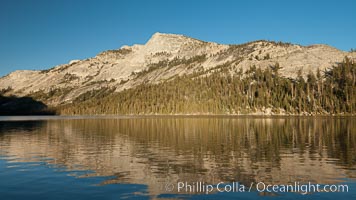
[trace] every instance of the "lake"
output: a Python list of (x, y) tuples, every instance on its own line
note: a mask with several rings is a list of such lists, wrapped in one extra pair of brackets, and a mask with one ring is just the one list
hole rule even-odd
[(356, 199), (356, 117), (351, 117), (230, 117), (226, 116), (206, 117), (174, 117), (170, 116), (140, 117), (69, 117), (47, 116), (30, 117), (0, 117), (0, 198), (5, 200), (22, 199), (164, 199), (258, 199), (262, 197), (268, 199)]

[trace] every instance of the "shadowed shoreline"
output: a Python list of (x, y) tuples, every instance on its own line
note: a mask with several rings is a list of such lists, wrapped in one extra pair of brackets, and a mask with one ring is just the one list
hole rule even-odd
[(30, 97), (21, 97), (11, 96), (9, 97), (0, 95), (0, 116), (4, 116), (5, 115), (9, 116), (20, 115), (56, 115), (56, 111), (49, 109), (47, 105), (40, 101), (37, 101)]

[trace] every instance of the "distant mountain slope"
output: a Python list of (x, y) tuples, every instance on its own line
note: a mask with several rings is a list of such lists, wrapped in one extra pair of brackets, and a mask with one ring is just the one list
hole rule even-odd
[(111, 50), (100, 53), (95, 57), (84, 60), (74, 60), (67, 64), (56, 66), (50, 69), (41, 71), (33, 71), (25, 70), (13, 72), (4, 77), (0, 78), (0, 90), (6, 90), (5, 95), (30, 96), (42, 101), (49, 105), (54, 106), (87, 100), (86, 98), (99, 98), (118, 92), (137, 87), (143, 84), (157, 84), (169, 81), (185, 75), (199, 74), (199, 77), (208, 77), (219, 69), (224, 68), (226, 73), (232, 76), (245, 72), (253, 66), (263, 69), (269, 69), (277, 64), (280, 68), (278, 72), (281, 77), (292, 78), (297, 78), (298, 70), (305, 79), (309, 72), (316, 74), (317, 70), (323, 72), (343, 61), (346, 56), (352, 60), (356, 59), (356, 53), (345, 52), (326, 45), (320, 45), (302, 46), (288, 43), (265, 41), (256, 41), (239, 45), (224, 45), (210, 42), (206, 42), (180, 35), (155, 33), (145, 45), (124, 46), (116, 50)]

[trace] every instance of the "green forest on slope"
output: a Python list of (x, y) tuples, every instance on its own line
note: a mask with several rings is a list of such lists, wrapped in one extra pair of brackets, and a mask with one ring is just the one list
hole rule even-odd
[(246, 72), (238, 71), (232, 75), (229, 70), (231, 69), (228, 63), (219, 67), (208, 75), (204, 72), (196, 72), (192, 74), (177, 77), (171, 80), (155, 84), (142, 84), (134, 88), (125, 90), (120, 92), (112, 93), (113, 89), (103, 87), (102, 89), (85, 93), (80, 96), (72, 103), (56, 107), (58, 114), (70, 115), (93, 114), (245, 114), (257, 112), (269, 108), (276, 114), (280, 113), (291, 114), (355, 114), (356, 110), (356, 64), (347, 58), (343, 62), (324, 72), (318, 70), (316, 74), (310, 72), (305, 80), (300, 70), (296, 79), (282, 77), (279, 73), (280, 67), (278, 63), (265, 70), (253, 66)]

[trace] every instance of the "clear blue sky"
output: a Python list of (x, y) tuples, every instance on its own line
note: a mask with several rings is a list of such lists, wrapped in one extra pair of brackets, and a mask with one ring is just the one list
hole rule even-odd
[(182, 34), (203, 40), (227, 44), (248, 42), (254, 40), (264, 39), (289, 42), (305, 45), (320, 43), (327, 44), (346, 51), (356, 47), (356, 1), (352, 0), (317, 1), (307, 0), (290, 1), (284, 0), (276, 1), (232, 0), (228, 1), (168, 0), (157, 1), (153, 0), (138, 1), (132, 0), (113, 1), (105, 0), (100, 1), (78, 0), (0, 0), (0, 77), (16, 69), (46, 69), (55, 65), (67, 63), (73, 59), (83, 59), (94, 56), (101, 51), (118, 48), (125, 44), (145, 43), (153, 33), (158, 32)]

